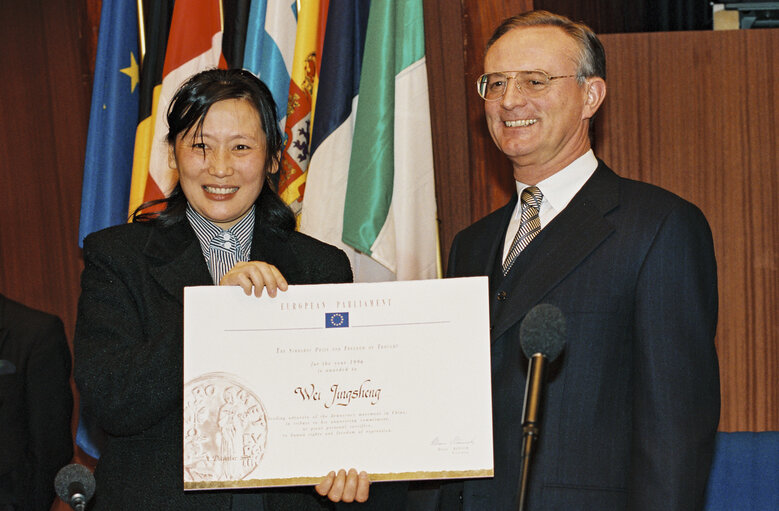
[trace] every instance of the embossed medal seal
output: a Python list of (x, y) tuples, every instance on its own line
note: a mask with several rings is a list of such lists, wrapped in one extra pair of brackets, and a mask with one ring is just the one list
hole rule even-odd
[(187, 382), (184, 388), (184, 482), (222, 482), (243, 480), (259, 466), (265, 451), (268, 425), (265, 410), (259, 398), (235, 376), (227, 373), (207, 373)]

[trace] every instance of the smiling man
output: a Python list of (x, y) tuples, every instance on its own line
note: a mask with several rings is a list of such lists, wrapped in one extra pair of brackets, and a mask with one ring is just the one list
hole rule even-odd
[(519, 326), (529, 309), (542, 302), (559, 306), (566, 318), (566, 349), (550, 371), (544, 394), (541, 431), (530, 470), (527, 510), (701, 510), (720, 407), (718, 366), (714, 343), (718, 308), (716, 266), (710, 229), (700, 209), (677, 196), (652, 185), (621, 178), (592, 153), (588, 126), (606, 96), (605, 54), (601, 44), (589, 27), (541, 10), (510, 17), (496, 29), (486, 48), (483, 74), (477, 81), (492, 139), (511, 162), (518, 194), (506, 205), (458, 234), (453, 242), (447, 272), (449, 276), (489, 276), (490, 290), (495, 477), (444, 485), (438, 508), (474, 510), (517, 509), (522, 433), (522, 410), (527, 364), (519, 345)]

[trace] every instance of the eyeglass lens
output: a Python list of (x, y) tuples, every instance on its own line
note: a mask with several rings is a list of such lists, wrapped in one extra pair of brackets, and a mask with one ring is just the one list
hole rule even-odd
[(505, 93), (508, 82), (511, 78), (514, 80), (516, 86), (523, 92), (528, 95), (536, 95), (544, 91), (548, 86), (550, 82), (550, 77), (544, 73), (539, 71), (519, 71), (512, 77), (503, 73), (489, 73), (481, 76), (479, 82), (479, 93), (485, 100), (495, 100), (501, 98)]

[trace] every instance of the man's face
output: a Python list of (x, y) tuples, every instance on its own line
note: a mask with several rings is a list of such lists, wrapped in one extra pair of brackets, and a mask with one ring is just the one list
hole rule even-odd
[[(602, 99), (592, 102), (589, 81), (581, 85), (575, 77), (552, 80), (546, 90), (536, 97), (530, 97), (516, 88), (514, 79), (509, 80), (504, 96), (499, 100), (485, 101), (485, 112), (489, 131), (498, 148), (513, 162), (516, 179), (532, 185), (561, 169), (589, 149), (588, 120), (594, 114)], [(576, 42), (559, 27), (518, 27), (505, 34), (492, 45), (485, 56), (485, 73), (505, 72), (512, 77), (514, 71), (542, 70), (550, 76), (576, 75), (577, 71), (578, 48)]]

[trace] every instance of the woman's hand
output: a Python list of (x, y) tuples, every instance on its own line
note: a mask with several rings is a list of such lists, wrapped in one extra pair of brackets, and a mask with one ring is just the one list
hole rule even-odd
[(261, 297), (263, 288), (267, 289), (268, 295), (272, 297), (276, 296), (277, 290), (286, 291), (288, 287), (286, 280), (275, 266), (261, 261), (249, 261), (247, 262), (239, 262), (235, 265), (224, 275), (220, 281), (219, 285), (236, 285), (241, 287), (244, 291), (246, 295), (251, 295), (253, 287), (255, 296)]
[(367, 473), (363, 471), (358, 474), (353, 467), (347, 472), (343, 469), (339, 470), (337, 474), (333, 471), (328, 474), (322, 482), (315, 486), (315, 489), (320, 496), (327, 496), (332, 502), (343, 502), (347, 503), (356, 502), (364, 502), (368, 499), (370, 482)]

